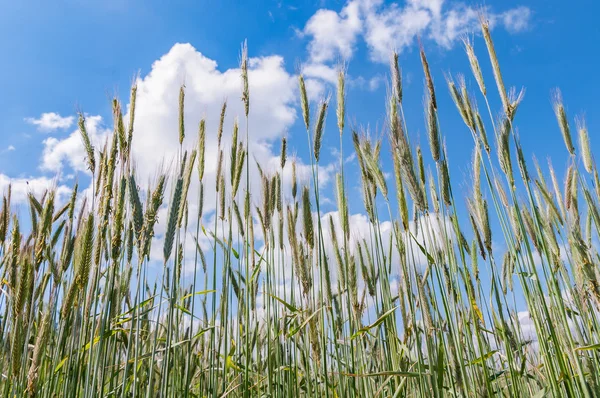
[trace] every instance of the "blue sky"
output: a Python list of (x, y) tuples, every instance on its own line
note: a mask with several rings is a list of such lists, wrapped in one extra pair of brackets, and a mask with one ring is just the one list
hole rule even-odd
[[(377, 0), (323, 1), (313, 0), (244, 2), (229, 0), (199, 3), (191, 1), (91, 1), (65, 0), (50, 3), (45, 1), (5, 2), (0, 13), (0, 49), (4, 55), (0, 70), (0, 190), (10, 181), (25, 190), (36, 184), (44, 186), (56, 177), (66, 196), (76, 174), (79, 181), (86, 182), (80, 143), (71, 119), (79, 108), (88, 114), (97, 144), (102, 143), (111, 127), (110, 97), (118, 94), (127, 105), (128, 91), (134, 75), (139, 72), (140, 90), (134, 144), (136, 158), (144, 176), (151, 178), (164, 157), (167, 165), (176, 145), (176, 94), (183, 81), (188, 86), (186, 112), (189, 144), (193, 141), (198, 120), (205, 115), (211, 138), (215, 136), (217, 111), (223, 98), (230, 100), (227, 129), (240, 109), (238, 64), (241, 44), (247, 38), (250, 57), (255, 59), (251, 75), (251, 131), (254, 153), (266, 164), (278, 155), (280, 137), (286, 135), (300, 157), (299, 163), (307, 164), (306, 139), (298, 107), (295, 75), (302, 69), (310, 82), (310, 94), (314, 101), (336, 91), (329, 78), (343, 59), (348, 70), (347, 126), (369, 126), (372, 132), (380, 132), (384, 126), (388, 68), (385, 60), (392, 48), (398, 49), (405, 83), (405, 109), (412, 142), (419, 142), (429, 158), (423, 112), (423, 74), (418, 56), (417, 37), (422, 39), (438, 91), (441, 128), (446, 140), (455, 191), (466, 192), (470, 184), (469, 172), (472, 141), (447, 93), (443, 73), (465, 73), (471, 93), (479, 94), (459, 39), (460, 34), (475, 32), (475, 45), (487, 82), (494, 112), (500, 109), (483, 40), (479, 36), (476, 16), (483, 3), (448, 0), (418, 0), (391, 2)], [(594, 149), (599, 147), (596, 131), (600, 128), (600, 117), (594, 111), (600, 106), (597, 52), (590, 50), (600, 39), (600, 32), (594, 19), (599, 7), (590, 1), (488, 1), (484, 2), (488, 16), (494, 21), (493, 35), (506, 86), (526, 87), (525, 99), (515, 121), (527, 155), (535, 152), (543, 165), (547, 156), (552, 157), (560, 179), (568, 158), (551, 106), (551, 90), (560, 86), (571, 119), (584, 113)], [(328, 117), (324, 145), (323, 174), (333, 177), (338, 136), (333, 106)], [(351, 195), (351, 212), (361, 213), (362, 203)], [(349, 129), (344, 137), (346, 155), (351, 151)], [(349, 163), (350, 176), (358, 177), (355, 164)], [(384, 166), (390, 167), (388, 152), (383, 152)]]
[[(216, 61), (221, 71), (238, 65), (240, 43), (248, 38), (251, 56), (278, 55), (284, 57), (286, 70), (293, 74), (309, 57), (310, 36), (299, 34), (319, 8), (340, 12), (346, 4), (342, 1), (321, 1), (311, 0), (284, 2), (270, 1), (255, 2), (223, 1), (201, 4), (191, 1), (98, 1), (49, 1), (5, 2), (0, 18), (0, 48), (5, 57), (0, 67), (0, 132), (4, 146), (13, 145), (15, 150), (0, 156), (0, 172), (12, 177), (41, 175), (38, 167), (42, 139), (48, 137), (24, 122), (24, 118), (36, 118), (45, 112), (56, 112), (63, 116), (73, 115), (77, 106), (91, 114), (109, 116), (109, 97), (116, 92), (125, 98), (134, 72), (140, 71), (142, 77), (149, 72), (153, 62), (169, 51), (175, 42), (190, 43), (207, 57)], [(599, 82), (595, 69), (597, 54), (585, 44), (597, 42), (600, 34), (594, 22), (593, 2), (533, 1), (486, 1), (492, 12), (499, 13), (524, 5), (531, 10), (522, 32), (510, 33), (501, 27), (494, 30), (494, 37), (507, 84), (528, 89), (517, 123), (525, 146), (540, 156), (557, 155), (566, 159), (552, 115), (550, 92), (553, 87), (561, 87), (571, 116), (584, 111), (592, 135), (600, 122), (593, 111), (599, 104), (596, 88)], [(443, 72), (469, 72), (465, 56), (457, 42), (449, 49), (428, 40), (424, 31), (424, 42), (442, 101), (441, 112), (442, 123), (453, 163), (460, 163), (462, 138), (468, 139), (455, 110), (451, 105), (443, 83)], [(408, 84), (405, 104), (407, 113), (422, 132), (422, 74), (414, 42), (402, 49), (401, 62)], [(348, 106), (351, 119), (372, 126), (383, 122), (385, 83), (375, 91), (349, 88)], [(387, 65), (369, 61), (369, 51), (363, 39), (358, 36), (348, 66), (349, 76), (367, 79), (387, 76)], [(476, 44), (482, 63), (486, 69), (488, 64), (482, 41), (477, 39)], [(442, 3), (443, 13), (461, 4), (457, 1), (447, 0)], [(304, 143), (303, 130), (290, 132), (292, 143), (298, 134)], [(465, 3), (478, 8), (479, 3)], [(401, 1), (397, 7), (406, 7)]]

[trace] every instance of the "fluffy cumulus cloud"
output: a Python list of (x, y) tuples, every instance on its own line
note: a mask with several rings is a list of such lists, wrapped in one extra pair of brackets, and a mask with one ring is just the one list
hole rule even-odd
[(351, 1), (338, 13), (332, 10), (320, 9), (310, 18), (305, 27), (303, 33), (313, 38), (309, 45), (309, 50), (312, 60), (317, 63), (330, 60), (339, 55), (347, 59), (352, 55), (357, 37), (362, 30), (361, 7), (360, 3), (356, 1)]
[[(241, 99), (241, 72), (239, 68), (220, 70), (216, 62), (202, 54), (189, 44), (176, 44), (170, 51), (153, 64), (151, 72), (137, 82), (136, 118), (132, 152), (141, 182), (155, 175), (162, 159), (162, 169), (171, 170), (179, 150), (178, 131), (178, 104), (179, 86), (185, 84), (185, 139), (182, 147), (189, 149), (196, 147), (199, 121), (204, 118), (206, 125), (206, 164), (204, 184), (207, 192), (214, 191), (218, 160), (217, 135), (222, 104), (227, 101), (222, 148), (224, 152), (224, 167), (228, 168), (231, 135), (235, 119), (240, 123), (239, 139), (246, 142), (246, 126), (243, 103)], [(261, 180), (256, 163), (268, 174), (279, 169), (279, 142), (297, 118), (297, 79), (286, 71), (283, 58), (279, 56), (267, 56), (249, 59), (249, 76), (250, 110), (247, 145), (250, 155), (250, 182), (252, 192), (260, 192)], [(322, 165), (322, 183), (328, 183), (335, 169), (330, 165)], [(309, 166), (298, 159), (297, 172), (301, 180), (309, 175)], [(215, 198), (207, 194), (204, 203), (205, 213), (215, 208)], [(196, 203), (194, 196), (198, 189), (197, 178), (192, 178), (190, 203)], [(285, 185), (291, 180), (291, 161), (283, 171)], [(244, 177), (240, 193), (246, 184)]]
[(401, 3), (396, 2), (386, 3), (382, 0), (350, 0), (339, 13), (329, 10), (320, 10), (311, 17), (303, 30), (303, 34), (312, 37), (309, 46), (310, 62), (319, 64), (334, 61), (338, 58), (350, 59), (361, 36), (369, 50), (371, 59), (377, 62), (386, 62), (392, 49), (400, 52), (414, 43), (418, 37), (431, 40), (443, 47), (450, 47), (463, 34), (473, 31), (477, 31), (480, 15), (484, 14), (493, 26), (501, 26), (511, 33), (519, 32), (527, 28), (531, 14), (529, 8), (522, 6), (497, 13), (488, 8), (474, 8), (463, 3), (444, 0), (407, 0)]
[[(62, 171), (65, 165), (68, 165), (73, 171), (82, 172), (88, 171), (85, 160), (85, 152), (81, 136), (79, 130), (74, 130), (67, 138), (61, 139), (53, 137), (46, 138), (43, 142), (44, 147), (41, 159), (40, 166), (40, 170), (56, 173)], [(110, 132), (103, 124), (102, 116), (88, 116), (86, 119), (86, 129), (92, 143), (97, 149), (101, 149)]]
[(39, 131), (48, 133), (53, 131), (60, 130), (68, 129), (73, 124), (74, 120), (73, 116), (62, 117), (59, 113), (49, 112), (48, 113), (44, 113), (38, 118), (26, 118), (25, 121), (31, 124), (36, 126)]
[(16, 204), (26, 203), (28, 194), (32, 194), (39, 198), (48, 189), (55, 188), (56, 192), (56, 197), (59, 203), (63, 203), (71, 193), (71, 189), (64, 185), (59, 185), (56, 180), (44, 177), (18, 178), (11, 178), (4, 174), (0, 174), (0, 193), (6, 193), (10, 185), (11, 190), (11, 203)]
[[(240, 118), (240, 137), (245, 137), (244, 107), (241, 98), (241, 71), (237, 68), (220, 70), (216, 61), (208, 58), (189, 44), (175, 44), (170, 51), (153, 63), (151, 71), (137, 80), (136, 116), (132, 152), (139, 173), (145, 177), (155, 175), (162, 163), (163, 170), (169, 169), (179, 150), (178, 131), (178, 98), (180, 85), (185, 85), (185, 125), (186, 137), (183, 145), (185, 150), (193, 148), (197, 139), (198, 124), (202, 118), (206, 120), (207, 148), (216, 148), (218, 126), (222, 104), (226, 101), (227, 105), (222, 148), (227, 152), (234, 120)], [(272, 144), (283, 136), (296, 119), (296, 104), (297, 98), (295, 77), (286, 71), (283, 58), (275, 55), (249, 59), (250, 113), (249, 130), (250, 152), (264, 163), (274, 156), (271, 151)], [(66, 138), (52, 136), (45, 139), (40, 168), (44, 171), (57, 172), (68, 166), (75, 171), (85, 171), (85, 154), (79, 131), (75, 130)], [(97, 149), (101, 148), (111, 132), (100, 116), (87, 116), (86, 121), (87, 129), (93, 144)], [(63, 118), (56, 114), (47, 113), (31, 122), (45, 129), (68, 128), (73, 123), (73, 117)], [(209, 149), (206, 161), (208, 175), (215, 171), (218, 153)]]
[(531, 10), (526, 7), (522, 6), (511, 10), (507, 11), (500, 15), (500, 17), (505, 28), (510, 32), (519, 32), (524, 30), (528, 28), (529, 22), (531, 15)]
[[(208, 58), (189, 44), (175, 44), (170, 51), (157, 60), (148, 74), (137, 80), (136, 114), (132, 150), (134, 161), (142, 182), (162, 171), (171, 171), (179, 150), (178, 103), (179, 87), (185, 85), (185, 139), (182, 147), (189, 150), (195, 147), (197, 140), (198, 124), (202, 118), (206, 123), (206, 182), (214, 180), (217, 164), (217, 134), (222, 104), (227, 103), (222, 146), (227, 161), (234, 120), (238, 119), (240, 127), (239, 138), (245, 141), (245, 128), (244, 107), (241, 98), (241, 72), (239, 68), (220, 70), (216, 61)], [(256, 158), (267, 171), (279, 165), (278, 155), (279, 141), (297, 119), (297, 82), (295, 77), (287, 72), (282, 57), (276, 55), (249, 59), (250, 116), (249, 121), (249, 151), (253, 165)], [(66, 138), (50, 137), (44, 140), (44, 147), (40, 167), (44, 171), (58, 172), (68, 166), (75, 171), (86, 170), (85, 155), (79, 132), (75, 130)], [(94, 146), (99, 150), (111, 133), (100, 116), (88, 116), (86, 120), (87, 130)], [(326, 164), (323, 168), (323, 181), (329, 181), (329, 175), (334, 169)], [(307, 166), (299, 160), (298, 170), (301, 175)], [(252, 173), (252, 179), (259, 181), (258, 173)], [(286, 167), (284, 174), (290, 174)]]
[[(203, 117), (206, 121), (207, 148), (217, 148), (217, 133), (222, 103), (227, 100), (227, 110), (224, 128), (224, 144), (228, 142), (235, 118), (239, 118), (241, 127), (240, 136), (245, 136), (244, 109), (241, 97), (240, 68), (220, 70), (216, 61), (208, 58), (189, 44), (175, 44), (170, 51), (153, 64), (151, 72), (138, 81), (135, 130), (133, 141), (133, 153), (139, 169), (153, 173), (157, 166), (157, 159), (164, 158), (167, 166), (179, 151), (178, 132), (178, 104), (179, 86), (185, 84), (185, 122), (186, 138), (183, 146), (192, 148), (197, 139), (198, 123)], [(280, 138), (296, 119), (296, 79), (286, 71), (283, 58), (278, 55), (250, 59), (249, 66), (250, 113), (249, 132), (251, 151), (269, 156), (270, 144)], [(218, 153), (210, 149), (207, 153), (207, 172), (212, 173), (216, 168)]]

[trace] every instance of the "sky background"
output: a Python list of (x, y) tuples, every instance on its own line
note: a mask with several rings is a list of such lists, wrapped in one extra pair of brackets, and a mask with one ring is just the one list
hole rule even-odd
[[(250, 57), (282, 56), (284, 70), (292, 76), (303, 66), (314, 64), (310, 46), (318, 41), (313, 32), (321, 33), (322, 41), (343, 41), (350, 36), (346, 2), (309, 0), (244, 2), (227, 0), (215, 2), (172, 1), (85, 1), (67, 0), (50, 3), (43, 1), (3, 2), (0, 17), (0, 46), (4, 59), (0, 66), (0, 133), (1, 137), (0, 172), (9, 178), (45, 176), (52, 179), (58, 170), (40, 170), (40, 161), (44, 147), (43, 140), (52, 137), (63, 139), (73, 131), (72, 127), (42, 132), (39, 127), (26, 121), (52, 111), (64, 117), (73, 116), (77, 108), (110, 121), (110, 98), (116, 93), (126, 102), (132, 77), (138, 72), (143, 79), (151, 71), (153, 63), (168, 52), (175, 43), (189, 43), (205, 57), (215, 61), (222, 72), (238, 66), (241, 42), (248, 39)], [(551, 89), (560, 86), (570, 115), (585, 114), (594, 147), (598, 144), (594, 132), (600, 121), (593, 111), (599, 106), (597, 63), (598, 54), (585, 45), (600, 40), (599, 28), (594, 22), (593, 1), (509, 1), (484, 2), (493, 15), (516, 11), (515, 26), (496, 25), (493, 33), (506, 85), (526, 88), (526, 96), (516, 122), (526, 150), (535, 152), (539, 158), (567, 159), (551, 109)], [(399, 50), (405, 83), (405, 108), (409, 125), (416, 125), (411, 134), (419, 136), (421, 144), (425, 145), (422, 105), (423, 79), (415, 38), (420, 34), (428, 55), (440, 99), (441, 128), (446, 136), (451, 165), (466, 165), (470, 138), (449, 98), (443, 73), (464, 73), (473, 92), (477, 89), (457, 35), (447, 34), (444, 42), (432, 38), (433, 25), (444, 23), (454, 11), (463, 16), (483, 6), (481, 2), (460, 2), (452, 0), (417, 0), (395, 3), (372, 0), (350, 2), (376, 11), (360, 11), (357, 19), (364, 19), (367, 12), (405, 11), (413, 7), (428, 13), (432, 20), (423, 28), (413, 27), (422, 16), (408, 18), (406, 25), (399, 19), (386, 21), (399, 37), (384, 44)], [(350, 123), (380, 129), (385, 119), (387, 65), (375, 59), (364, 29), (358, 28), (354, 38), (347, 40), (350, 51), (340, 51), (332, 44), (331, 54), (320, 56), (322, 65), (334, 67), (342, 60), (346, 61), (349, 78), (356, 81), (348, 87), (348, 114)], [(292, 146), (302, 150), (305, 139), (301, 123), (285, 123)], [(336, 12), (340, 29), (324, 18), (321, 28), (315, 18), (325, 10)], [(475, 45), (485, 72), (489, 70), (483, 41), (477, 36)], [(331, 145), (337, 145), (333, 113), (329, 119)], [(322, 93), (334, 92), (333, 86), (315, 76), (324, 86)], [(477, 32), (471, 19), (459, 29)], [(441, 22), (435, 22), (435, 7), (441, 8)], [(176, 134), (175, 126), (165, 136)], [(197, 109), (198, 116), (207, 110)], [(167, 89), (177, 92), (176, 85)]]
[[(138, 75), (138, 100), (133, 150), (139, 172), (144, 178), (151, 179), (161, 165), (167, 167), (177, 150), (177, 97), (180, 84), (186, 83), (186, 143), (193, 146), (200, 117), (207, 118), (208, 145), (214, 145), (219, 109), (226, 98), (229, 104), (226, 126), (228, 133), (237, 114), (242, 120), (239, 69), (241, 43), (247, 39), (250, 57), (251, 151), (264, 164), (278, 164), (279, 141), (286, 135), (292, 152), (297, 153), (301, 172), (307, 173), (306, 137), (299, 108), (296, 76), (300, 70), (306, 76), (313, 112), (317, 100), (335, 94), (335, 70), (343, 61), (347, 70), (347, 127), (368, 130), (380, 137), (384, 129), (389, 76), (387, 60), (391, 50), (398, 50), (404, 82), (404, 108), (412, 143), (419, 143), (430, 161), (423, 110), (424, 83), (416, 39), (420, 37), (428, 57), (438, 95), (440, 126), (446, 141), (454, 191), (460, 195), (470, 190), (470, 161), (473, 141), (449, 96), (444, 75), (465, 73), (470, 93), (480, 95), (459, 38), (471, 34), (485, 76), (493, 112), (498, 114), (500, 106), (485, 46), (478, 29), (478, 14), (483, 10), (492, 23), (494, 40), (506, 86), (527, 89), (515, 121), (528, 160), (534, 152), (542, 164), (551, 156), (560, 179), (569, 160), (551, 106), (552, 90), (561, 88), (571, 123), (576, 115), (584, 115), (590, 132), (592, 150), (599, 148), (600, 116), (594, 112), (600, 105), (597, 51), (590, 50), (600, 39), (600, 31), (594, 19), (599, 7), (593, 1), (507, 1), (463, 2), (452, 0), (414, 0), (395, 2), (377, 0), (325, 1), (312, 0), (278, 1), (92, 1), (66, 0), (51, 2), (44, 1), (0, 2), (0, 50), (4, 57), (0, 65), (0, 191), (12, 181), (17, 203), (29, 189), (38, 190), (55, 182), (64, 198), (76, 179), (86, 188), (88, 181), (75, 116), (78, 109), (86, 113), (90, 134), (98, 149), (112, 130), (110, 99), (118, 95), (126, 106), (132, 81)], [(330, 181), (337, 169), (338, 136), (333, 102), (328, 116), (323, 147), (322, 171), (326, 212), (335, 210)], [(348, 159), (350, 209), (353, 214), (363, 213), (359, 192), (357, 163)], [(214, 180), (215, 151), (208, 150), (207, 179)], [(350, 129), (344, 133), (345, 154), (352, 152)], [(391, 172), (389, 152), (382, 153), (383, 168)], [(483, 99), (479, 97), (480, 110), (485, 110)]]

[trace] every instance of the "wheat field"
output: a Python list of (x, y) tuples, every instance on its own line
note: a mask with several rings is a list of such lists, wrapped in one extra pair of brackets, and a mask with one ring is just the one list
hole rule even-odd
[[(310, 103), (302, 74), (298, 78), (299, 103), (310, 156), (309, 180), (298, 178), (295, 160), (285, 138), (281, 142), (280, 165), (267, 167), (254, 158), (247, 145), (252, 134), (252, 93), (249, 88), (247, 50), (242, 51), (240, 83), (244, 111), (230, 134), (222, 129), (228, 103), (223, 104), (218, 132), (208, 132), (203, 119), (194, 133), (184, 129), (185, 87), (179, 87), (179, 126), (173, 126), (173, 140), (179, 140), (180, 152), (172, 167), (160, 168), (150, 186), (141, 186), (130, 150), (135, 139), (136, 85), (132, 87), (127, 121), (118, 98), (113, 99), (114, 133), (105, 147), (94, 147), (87, 133), (85, 116), (81, 112), (78, 123), (92, 180), (89, 193), (74, 187), (70, 200), (60, 204), (53, 188), (38, 197), (30, 193), (27, 210), (17, 213), (11, 203), (11, 190), (4, 191), (0, 217), (0, 393), (6, 397), (429, 397), (433, 396), (600, 397), (600, 258), (598, 254), (600, 179), (583, 119), (571, 120), (557, 90), (553, 103), (558, 127), (570, 158), (565, 180), (559, 181), (550, 161), (546, 167), (524, 155), (516, 129), (522, 94), (506, 89), (487, 22), (481, 22), (482, 42), (488, 52), (476, 54), (470, 39), (463, 42), (474, 90), (468, 91), (465, 78), (448, 76), (444, 87), (434, 85), (424, 49), (420, 50), (426, 96), (424, 103), (428, 148), (415, 145), (416, 135), (407, 129), (406, 118), (423, 119), (423, 115), (404, 115), (403, 98), (402, 74), (396, 54), (391, 54), (385, 135), (376, 137), (347, 124), (344, 70), (339, 70), (336, 96)], [(452, 179), (436, 97), (450, 95), (464, 123), (462, 138), (472, 137), (472, 158), (463, 162), (471, 171), (471, 189), (463, 193)], [(323, 135), (340, 136), (339, 163), (334, 183), (336, 212), (324, 213), (319, 164)], [(347, 154), (357, 157), (366, 230), (353, 231), (348, 201), (349, 177), (343, 171)], [(206, 152), (218, 153), (216, 181), (205, 181)], [(160, 210), (166, 210), (165, 229), (159, 242), (155, 237)], [(214, 212), (203, 214), (203, 200), (210, 195), (218, 203)], [(184, 136), (197, 133), (196, 147), (184, 147)], [(494, 76), (483, 76), (479, 62), (490, 62)], [(326, 131), (326, 117), (337, 119), (337, 131)], [(205, 146), (207, 134), (217, 134), (217, 147)], [(162, 250), (162, 263), (151, 259), (151, 250)], [(488, 96), (500, 101), (501, 109), (491, 110)], [(352, 135), (353, 148), (344, 148), (342, 137)], [(249, 181), (258, 173), (262, 185), (257, 190)], [(505, 250), (494, 246), (494, 241), (504, 242)], [(394, 170), (383, 169), (383, 158)]]

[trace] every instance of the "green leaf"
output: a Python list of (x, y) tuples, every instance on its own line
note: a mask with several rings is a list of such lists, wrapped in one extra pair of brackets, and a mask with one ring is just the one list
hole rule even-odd
[(422, 253), (426, 256), (429, 263), (430, 264), (434, 264), (435, 262), (433, 258), (427, 251), (424, 246), (421, 245), (411, 231), (410, 234), (415, 243), (417, 244)]
[(231, 250), (233, 254), (236, 259), (239, 259), (239, 254), (233, 247), (230, 243), (217, 237), (213, 232), (209, 232), (210, 236), (221, 246), (224, 251)]
[[(169, 348), (172, 349), (188, 342), (189, 340), (185, 339), (187, 340), (182, 340), (174, 344), (171, 344)], [(163, 348), (163, 352), (164, 351), (168, 348)]]
[(62, 359), (56, 367), (54, 371), (55, 373), (59, 371), (64, 365), (68, 359), (69, 357), (70, 356), (66, 356), (66, 357)]
[(356, 338), (367, 332), (369, 330), (378, 326), (382, 323), (383, 323), (385, 319), (395, 311), (400, 306), (397, 306), (387, 311), (382, 315), (373, 323), (364, 327), (359, 330), (352, 336), (351, 335), (351, 340)]
[(259, 260), (256, 264), (254, 269), (253, 270), (250, 280), (250, 283), (252, 283), (257, 277), (260, 271), (261, 267), (261, 263), (262, 263), (264, 259), (263, 255), (261, 255), (257, 252), (255, 253), (259, 255)]
[[(491, 375), (490, 374), (489, 381), (492, 382), (494, 381), (506, 373), (506, 370), (502, 370), (500, 371), (495, 373)], [(524, 360), (523, 362), (525, 362)]]
[(233, 369), (237, 371), (242, 371), (242, 369), (239, 365), (234, 362), (232, 357), (231, 356), (227, 356), (226, 358), (225, 365), (226, 369)]
[(216, 292), (216, 290), (202, 290), (204, 291), (199, 291), (194, 293), (190, 293), (181, 298), (182, 303), (185, 299), (186, 299), (192, 296), (199, 295), (203, 295)]
[(441, 391), (443, 387), (444, 376), (445, 368), (444, 363), (445, 357), (445, 353), (444, 349), (443, 342), (440, 342), (438, 349), (437, 367), (436, 372), (437, 370), (437, 383), (438, 391)]
[(186, 314), (193, 318), (200, 319), (192, 314), (189, 310), (182, 306), (175, 304), (173, 307), (180, 310), (181, 311)]
[(295, 335), (296, 334), (307, 325), (309, 321), (319, 313), (324, 307), (321, 307), (321, 308), (317, 310), (311, 315), (303, 321), (301, 325), (297, 328), (289, 332), (288, 337), (291, 337)]
[(191, 338), (193, 339), (201, 336), (208, 331), (215, 328), (215, 326), (210, 326), (212, 327), (209, 327), (200, 331), (195, 335)]
[(154, 298), (158, 295), (152, 295), (152, 296), (145, 300), (139, 303), (138, 305), (131, 308), (127, 311), (119, 315), (119, 317), (125, 316), (126, 315), (132, 313), (135, 309), (144, 307), (147, 304), (154, 300)]
[(423, 375), (415, 372), (393, 371), (385, 371), (381, 372), (362, 374), (358, 374), (342, 373), (342, 375), (349, 377), (374, 377), (389, 376), (412, 377), (419, 377)]
[(114, 324), (116, 325), (121, 325), (133, 319), (133, 317), (126, 317), (128, 318), (124, 318), (119, 321)]
[(470, 362), (468, 365), (482, 364), (483, 363), (493, 355), (499, 351), (497, 350), (493, 350), (484, 354), (480, 357)]
[(584, 346), (582, 346), (575, 348), (575, 351), (584, 351), (595, 350), (600, 349), (600, 343), (596, 344), (595, 344)]
[(97, 336), (94, 339), (90, 344), (89, 342), (83, 347), (82, 351), (86, 351), (91, 348), (89, 347), (94, 347), (100, 340), (103, 337), (103, 338), (107, 338), (115, 334), (120, 331), (125, 330), (120, 328), (118, 329), (112, 329), (105, 332), (103, 336)]
[(282, 304), (289, 310), (295, 313), (299, 313), (300, 311), (295, 307), (283, 300), (279, 298), (274, 295), (270, 294), (270, 296)]

